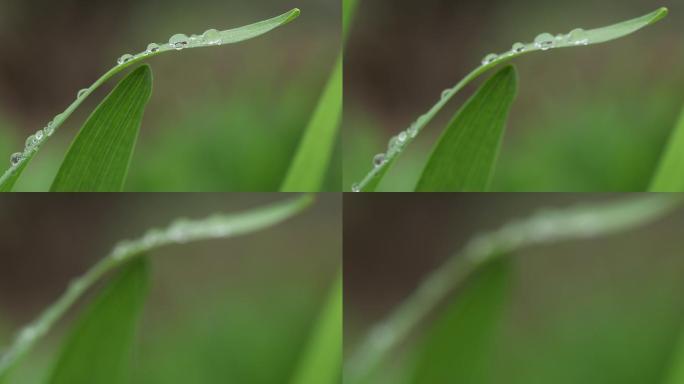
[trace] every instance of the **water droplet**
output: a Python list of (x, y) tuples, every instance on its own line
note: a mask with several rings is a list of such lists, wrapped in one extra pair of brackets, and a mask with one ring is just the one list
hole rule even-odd
[(554, 37), (554, 36), (548, 33), (542, 33), (537, 36), (534, 41), (535, 45), (539, 48), (544, 51), (553, 48), (555, 44)]
[(159, 51), (160, 48), (158, 44), (154, 43), (150, 43), (147, 47), (146, 52), (149, 53), (154, 53), (158, 51)]
[[(54, 124), (51, 120), (43, 130), (47, 136), (51, 136), (53, 134), (54, 130)], [(59, 115), (58, 116), (59, 118)]]
[(123, 54), (117, 61), (117, 63), (120, 65), (124, 64), (130, 61), (134, 57), (130, 54)]
[(526, 47), (525, 44), (518, 42), (517, 42), (513, 44), (512, 48), (512, 52), (516, 53), (520, 53), (524, 51), (525, 51)]
[(12, 166), (16, 166), (22, 159), (23, 158), (23, 154), (19, 152), (15, 153), (13, 153), (10, 157), (10, 163)]
[(482, 61), (482, 64), (485, 65), (489, 64), (496, 60), (498, 57), (498, 55), (493, 53), (492, 54), (488, 54)]
[(217, 45), (221, 44), (222, 42), (221, 36), (218, 30), (214, 29), (210, 29), (206, 31), (205, 31), (202, 36), (206, 44), (210, 44)]
[(396, 136), (394, 136), (389, 140), (388, 145), (388, 152), (392, 150), (397, 146), (398, 142), (398, 137)]
[(401, 132), (397, 137), (399, 143), (404, 143), (407, 139), (407, 133), (405, 132)]
[(587, 45), (589, 44), (589, 40), (587, 34), (583, 29), (579, 28), (572, 30), (568, 35), (569, 42), (576, 45)]
[(32, 148), (35, 143), (34, 135), (30, 135), (26, 138), (25, 143), (25, 148)]
[(373, 159), (373, 165), (376, 167), (378, 167), (382, 165), (385, 161), (385, 155), (384, 153), (380, 153), (380, 154), (375, 155)]
[(79, 97), (79, 99), (83, 97), (88, 91), (88, 89), (82, 89), (78, 92), (77, 97), (78, 99)]
[(413, 123), (407, 130), (408, 135), (412, 138), (415, 138), (417, 134), (418, 131), (416, 123)]
[(447, 98), (449, 94), (452, 90), (452, 89), (448, 88), (450, 89), (445, 89), (441, 94), (441, 98), (443, 99)]
[(38, 130), (34, 135), (34, 137), (35, 141), (40, 142), (43, 140), (44, 136), (44, 134), (42, 130)]
[(186, 47), (189, 43), (188, 38), (185, 34), (174, 34), (169, 40), (169, 44), (174, 48), (177, 50), (180, 50)]
[(354, 183), (356, 184), (353, 184), (351, 188), (352, 192), (360, 192), (361, 189), (359, 184), (358, 183)]

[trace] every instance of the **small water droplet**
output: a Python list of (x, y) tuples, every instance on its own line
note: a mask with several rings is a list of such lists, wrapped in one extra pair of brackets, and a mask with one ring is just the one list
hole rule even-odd
[(397, 137), (399, 143), (404, 143), (407, 139), (407, 133), (405, 132), (401, 132)]
[(534, 41), (535, 45), (543, 51), (548, 50), (554, 47), (555, 43), (554, 36), (548, 33), (542, 33), (537, 36)]
[(512, 52), (516, 53), (520, 53), (524, 51), (525, 51), (526, 47), (525, 44), (518, 42), (517, 42), (513, 44), (512, 48)]
[(30, 148), (34, 146), (35, 142), (35, 140), (34, 135), (30, 135), (26, 138), (25, 143), (25, 148)]
[(175, 34), (169, 39), (169, 43), (171, 46), (177, 50), (180, 50), (184, 48), (188, 45), (189, 41), (188, 37), (184, 34)]
[(17, 153), (13, 153), (10, 157), (10, 163), (12, 166), (16, 166), (22, 159), (23, 158), (23, 154), (19, 152), (15, 152)]
[[(53, 134), (54, 130), (54, 124), (51, 120), (43, 130), (47, 136), (51, 136)], [(59, 118), (59, 115), (58, 116)]]
[(489, 54), (483, 58), (482, 63), (484, 65), (490, 64), (498, 58), (498, 55), (493, 53), (491, 54)]
[(34, 135), (34, 137), (35, 141), (40, 142), (43, 140), (44, 136), (44, 134), (42, 130), (38, 130)]
[(576, 45), (587, 45), (589, 44), (589, 40), (587, 34), (583, 29), (579, 28), (572, 30), (568, 35), (569, 42)]
[(361, 189), (359, 184), (358, 183), (354, 183), (356, 184), (353, 184), (351, 188), (352, 192), (360, 192)]
[(160, 47), (158, 44), (154, 43), (150, 43), (147, 47), (146, 52), (149, 53), (154, 53), (158, 51), (159, 51)]
[(441, 94), (441, 98), (443, 99), (447, 98), (452, 90), (452, 89), (448, 88), (450, 89), (445, 89)]
[(117, 61), (117, 63), (120, 65), (124, 64), (130, 61), (134, 57), (130, 54), (123, 54)]
[(206, 44), (210, 44), (217, 45), (221, 44), (222, 42), (221, 36), (218, 30), (214, 29), (210, 29), (206, 31), (205, 31), (202, 36)]
[(385, 161), (385, 155), (384, 153), (380, 153), (380, 154), (375, 155), (373, 159), (373, 165), (376, 167), (378, 167), (382, 165)]
[(79, 98), (79, 99), (83, 97), (88, 91), (88, 89), (80, 89), (82, 90), (78, 91), (77, 98)]
[(408, 135), (412, 138), (415, 138), (417, 134), (418, 131), (416, 123), (413, 123), (407, 130)]
[(397, 146), (398, 142), (398, 137), (396, 136), (394, 136), (389, 140), (388, 145), (388, 152), (392, 150)]

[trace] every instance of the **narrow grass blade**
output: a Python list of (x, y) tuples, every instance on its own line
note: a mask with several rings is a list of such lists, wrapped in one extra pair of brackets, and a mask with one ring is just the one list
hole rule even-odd
[(312, 117), (306, 129), (280, 191), (289, 192), (313, 192), (320, 191), (326, 172), (329, 166), (340, 121), (342, 106), (342, 56), (340, 56), (330, 77)]
[(339, 273), (319, 318), (312, 331), (311, 337), (302, 356), (300, 364), (290, 384), (336, 384), (340, 382), (341, 374), (342, 346), (342, 299), (343, 295), (342, 282), (342, 274)]
[(445, 311), (431, 327), (420, 351), (412, 382), (416, 384), (431, 383), (450, 383), (473, 384), (485, 382), (493, 342), (497, 327), (500, 322), (508, 295), (508, 285), (510, 277), (511, 259), (501, 258), (485, 265), (475, 274)]
[(673, 131), (661, 160), (660, 164), (655, 174), (650, 187), (650, 192), (684, 192), (684, 111), (683, 109), (679, 120)]
[(439, 100), (429, 111), (422, 115), (405, 131), (396, 136), (404, 135), (406, 139), (390, 145), (382, 163), (372, 169), (361, 181), (353, 186), (352, 190), (357, 191), (371, 192), (375, 191), (385, 173), (407, 146), (422, 130), (436, 116), (452, 97), (468, 84), (489, 70), (518, 56), (537, 51), (545, 51), (554, 48), (561, 48), (574, 47), (598, 44), (626, 36), (658, 21), (666, 16), (668, 12), (667, 8), (659, 8), (658, 10), (643, 16), (605, 27), (583, 31), (562, 35), (562, 39), (553, 39), (552, 46), (540, 43), (532, 43), (522, 44), (498, 55), (493, 59), (484, 61), (482, 65), (476, 68), (452, 88), (445, 90)]
[(669, 362), (669, 367), (666, 373), (665, 379), (662, 384), (684, 384), (684, 332), (679, 337), (679, 339), (675, 345), (675, 348)]
[(72, 143), (52, 184), (51, 191), (56, 192), (115, 192), (122, 191), (143, 117), (144, 110), (152, 92), (152, 74), (148, 65), (143, 65), (125, 77), (92, 113)]
[(347, 41), (350, 31), (355, 12), (358, 5), (358, 0), (343, 0), (342, 5), (342, 11), (343, 37), (343, 41)]
[(509, 255), (522, 248), (571, 240), (596, 238), (625, 231), (656, 221), (681, 206), (682, 199), (677, 196), (655, 194), (618, 200), (605, 203), (583, 204), (573, 207), (542, 210), (528, 218), (511, 221), (500, 228), (472, 238), (464, 247), (428, 276), (410, 296), (383, 321), (373, 327), (365, 339), (346, 364), (344, 372), (345, 384), (362, 384), (382, 363), (391, 350), (405, 340), (408, 336), (452, 290), (483, 265), (502, 255)]
[(468, 100), (443, 132), (430, 157), (415, 190), (420, 192), (427, 191), (484, 191), (488, 188), (500, 147), (508, 114), (517, 91), (517, 73), (514, 66), (506, 66), (484, 83), (475, 94)]
[(178, 220), (164, 229), (152, 228), (139, 238), (134, 240), (125, 240), (118, 243), (106, 257), (101, 260), (83, 275), (73, 281), (59, 299), (40, 314), (35, 320), (18, 332), (11, 345), (0, 357), (0, 382), (4, 379), (13, 366), (41, 339), (45, 336), (57, 320), (61, 318), (68, 308), (105, 274), (121, 266), (130, 260), (156, 249), (166, 246), (210, 239), (230, 238), (256, 232), (278, 224), (298, 214), (312, 204), (314, 200), (312, 195), (305, 195), (240, 213), (215, 215), (199, 220)]
[[(63, 112), (54, 117), (44, 130), (44, 138), (29, 148), (25, 148), (18, 162), (10, 166), (0, 177), (0, 192), (11, 191), (18, 178), (34, 155), (47, 140), (81, 104), (94, 91), (114, 76), (129, 67), (162, 53), (173, 52), (180, 52), (172, 43), (158, 43), (154, 51), (149, 49), (132, 56), (111, 69), (97, 80)], [(296, 8), (276, 17), (237, 28), (219, 31), (217, 35), (208, 40), (204, 38), (190, 39), (184, 49), (210, 47), (236, 43), (258, 37), (292, 21), (300, 15), (300, 10)]]
[(142, 257), (133, 261), (121, 270), (118, 275), (104, 290), (89, 307), (74, 327), (71, 334), (64, 343), (63, 347), (48, 383), (53, 384), (116, 384), (128, 382), (125, 377), (138, 321), (146, 296), (149, 279), (147, 259)]

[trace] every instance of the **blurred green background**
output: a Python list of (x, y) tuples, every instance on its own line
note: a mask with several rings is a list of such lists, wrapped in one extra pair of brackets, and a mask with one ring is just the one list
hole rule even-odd
[[(647, 226), (607, 237), (526, 248), (513, 255), (513, 273), (501, 330), (496, 334), (494, 357), (486, 364), (490, 377), (487, 383), (624, 384), (662, 383), (670, 367), (673, 349), (677, 343), (684, 323), (684, 303), (681, 299), (684, 286), (684, 264), (681, 233), (684, 228), (684, 209), (680, 208), (667, 217)], [(564, 207), (580, 202), (607, 201), (626, 197), (613, 195), (542, 194), (432, 194), (428, 200), (421, 194), (347, 194), (344, 198), (344, 258), (345, 274), (344, 319), (345, 355), (349, 357), (371, 326), (384, 317), (410, 294), (426, 276), (462, 247), (475, 234), (495, 229), (512, 219), (524, 217), (541, 208)], [(389, 366), (374, 383), (400, 384), (411, 376), (407, 374), (418, 345), (446, 305), (459, 299), (459, 289), (390, 358)]]
[[(476, 1), (426, 0), (419, 3), (403, 0), (361, 0), (359, 4), (345, 54), (344, 187), (346, 191), (370, 170), (373, 154), (385, 151), (387, 140), (428, 110), (438, 99), (443, 89), (452, 86), (478, 65), (486, 53), (506, 51), (516, 41), (531, 41), (540, 32), (567, 32), (576, 27), (595, 28), (646, 14), (661, 6), (667, 6), (671, 12), (667, 18), (631, 36), (601, 45), (537, 53), (514, 60), (520, 79), (519, 94), (513, 106), (492, 186), (493, 191), (643, 191), (648, 186), (666, 140), (684, 104), (684, 3), (680, 0), (543, 1), (539, 0), (512, 1), (496, 0)], [(427, 128), (402, 156), (386, 177), (380, 190), (412, 190), (436, 139), (456, 111), (481, 83), (481, 79), (462, 91)]]
[[(0, 60), (0, 153), (8, 155), (23, 148), (25, 137), (42, 127), (75, 99), (78, 90), (89, 85), (115, 64), (120, 55), (144, 50), (149, 42), (166, 42), (174, 33), (199, 34), (210, 28), (225, 29), (237, 27), (276, 16), (298, 6), (302, 11), (301, 16), (291, 24), (253, 40), (214, 49), (201, 49), (156, 57), (150, 60), (154, 75), (154, 91), (147, 109), (125, 189), (131, 191), (272, 191), (279, 188), (303, 131), (313, 111), (338, 54), (341, 23), (339, 0), (233, 0), (229, 1), (203, 0), (198, 2), (149, 0), (91, 1), (3, 0), (0, 4), (0, 40), (3, 50)], [(119, 78), (88, 99), (33, 160), (15, 188), (19, 191), (47, 190), (71, 140), (86, 118)], [(339, 191), (341, 176), (341, 147), (338, 143), (323, 190)]]
[[(275, 227), (246, 236), (166, 247), (151, 253), (152, 269), (151, 291), (145, 307), (134, 355), (134, 371), (130, 383), (283, 383), (291, 376), (338, 272), (341, 261), (341, 197), (333, 194), (318, 194), (316, 203), (302, 214)], [(8, 345), (13, 331), (35, 317), (62, 293), (70, 279), (80, 275), (105, 255), (117, 241), (138, 236), (151, 227), (164, 226), (176, 217), (203, 218), (213, 213), (241, 211), (290, 197), (284, 194), (168, 194), (65, 195), (45, 197), (36, 195), (8, 196), (0, 199), (0, 229), (4, 234), (0, 249), (0, 351)], [(19, 384), (40, 383), (53, 362), (56, 348), (78, 313), (77, 309), (71, 311), (20, 366), (14, 382)]]

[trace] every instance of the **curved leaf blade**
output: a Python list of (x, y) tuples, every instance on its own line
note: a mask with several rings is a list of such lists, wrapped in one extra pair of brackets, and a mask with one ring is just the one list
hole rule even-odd
[[(508, 51), (500, 55), (495, 59), (487, 64), (481, 65), (472, 71), (452, 88), (446, 91), (437, 103), (411, 125), (407, 130), (407, 139), (403, 144), (388, 152), (383, 163), (369, 171), (365, 177), (353, 189), (365, 192), (374, 192), (387, 171), (402, 152), (424, 127), (429, 124), (454, 95), (471, 82), (487, 71), (514, 58), (529, 53), (542, 50), (542, 48), (533, 43), (527, 43), (522, 51), (518, 52)], [(566, 48), (597, 44), (623, 37), (633, 33), (664, 18), (668, 13), (668, 8), (662, 7), (652, 12), (640, 17), (604, 27), (586, 31), (586, 43), (578, 43), (566, 40), (556, 44), (555, 48)]]
[(312, 117), (307, 127), (281, 188), (282, 192), (313, 192), (320, 191), (332, 154), (336, 136), (340, 122), (342, 107), (342, 56), (340, 56), (330, 77)]
[(684, 108), (678, 122), (668, 142), (667, 146), (650, 187), (651, 192), (684, 192)]
[(488, 188), (500, 147), (508, 114), (517, 92), (517, 72), (514, 66), (510, 65), (503, 68), (483, 84), (458, 112), (442, 134), (429, 159), (417, 184), (416, 191), (484, 191)]
[(342, 336), (342, 317), (343, 295), (342, 274), (340, 272), (329, 294), (327, 301), (313, 330), (307, 346), (304, 352), (299, 366), (290, 384), (336, 384), (340, 382), (343, 341)]
[[(278, 16), (241, 27), (220, 31), (221, 44), (205, 44), (191, 43), (185, 49), (224, 45), (236, 43), (258, 37), (290, 22), (297, 18), (301, 12), (298, 7)], [(144, 61), (151, 57), (167, 52), (179, 52), (167, 43), (160, 43), (157, 52), (141, 52), (125, 63), (116, 66), (112, 68), (87, 88), (85, 94), (70, 104), (65, 111), (55, 116), (51, 122), (54, 130), (58, 130), (66, 119), (73, 113), (90, 94), (118, 73), (131, 66)], [(47, 138), (30, 150), (25, 152), (18, 164), (9, 167), (0, 177), (0, 192), (11, 191), (17, 180), (35, 154), (45, 142)]]
[(126, 370), (138, 320), (145, 300), (149, 277), (149, 269), (146, 257), (140, 257), (124, 267), (115, 278), (86, 310), (65, 343), (49, 380), (49, 384), (87, 384), (91, 383), (108, 384), (125, 383)]
[(92, 113), (72, 143), (50, 189), (53, 192), (116, 192), (122, 190), (141, 124), (145, 107), (151, 95), (152, 89), (152, 74), (149, 65), (143, 65), (125, 77)]
[(489, 356), (497, 326), (500, 321), (508, 294), (508, 285), (510, 277), (511, 258), (501, 257), (483, 266), (464, 289), (430, 329), (419, 354), (412, 383), (418, 384), (429, 383), (453, 383), (472, 384), (484, 382), (490, 361)]

